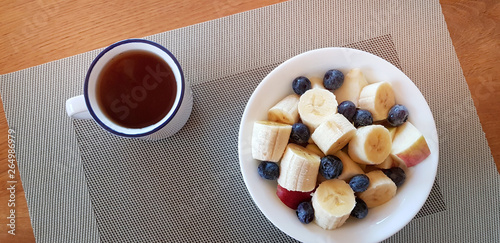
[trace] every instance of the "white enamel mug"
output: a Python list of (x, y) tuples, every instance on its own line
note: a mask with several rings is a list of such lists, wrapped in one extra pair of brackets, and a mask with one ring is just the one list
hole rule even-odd
[[(66, 109), (68, 116), (77, 119), (92, 119), (107, 131), (118, 136), (151, 140), (156, 140), (170, 137), (180, 130), (186, 123), (192, 111), (193, 99), (191, 90), (189, 84), (185, 81), (182, 70), (179, 63), (170, 51), (159, 44), (148, 40), (140, 39), (127, 39), (111, 45), (101, 52), (94, 60), (90, 66), (85, 79), (83, 95), (72, 97), (66, 101)], [(172, 107), (167, 114), (157, 123), (141, 128), (130, 128), (124, 127), (112, 121), (104, 114), (97, 101), (96, 94), (96, 89), (99, 75), (106, 64), (116, 56), (121, 53), (132, 50), (136, 50), (152, 52), (163, 59), (170, 67), (175, 77), (177, 87), (177, 91), (174, 103)]]

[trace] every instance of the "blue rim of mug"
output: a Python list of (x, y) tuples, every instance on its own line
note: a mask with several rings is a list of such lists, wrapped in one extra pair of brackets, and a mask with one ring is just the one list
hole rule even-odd
[[(86, 104), (90, 114), (99, 125), (108, 131), (114, 134), (125, 137), (143, 137), (154, 133), (166, 126), (175, 116), (179, 109), (182, 104), (185, 88), (185, 82), (183, 72), (180, 65), (178, 61), (171, 52), (161, 45), (155, 42), (143, 39), (127, 39), (115, 43), (109, 46), (99, 53), (97, 57), (93, 61), (88, 69), (84, 84), (84, 96)], [(135, 42), (149, 44), (154, 46), (165, 52), (166, 54), (170, 56), (176, 65), (180, 73), (181, 79), (181, 92), (179, 101), (172, 114), (161, 124), (152, 130), (142, 133), (132, 134), (122, 133), (115, 130), (109, 127), (101, 121), (92, 108), (89, 98), (88, 93), (88, 89), (89, 79), (94, 67), (101, 57), (108, 52), (114, 48), (121, 45)]]

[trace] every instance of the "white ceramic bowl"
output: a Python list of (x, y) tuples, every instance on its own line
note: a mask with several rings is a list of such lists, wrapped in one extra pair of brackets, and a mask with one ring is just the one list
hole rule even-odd
[[(274, 225), (287, 234), (298, 240), (305, 242), (379, 242), (393, 235), (405, 226), (418, 212), (428, 197), (435, 178), (438, 162), (438, 138), (434, 120), (428, 104), (418, 89), (408, 77), (400, 70), (385, 60), (372, 54), (358, 50), (346, 48), (326, 48), (309, 51), (296, 56), (284, 62), (266, 76), (254, 91), (247, 104), (243, 114), (240, 126), (238, 147), (241, 170), (246, 185), (255, 203), (263, 213)], [(407, 170), (407, 178), (403, 186), (399, 188), (395, 197), (384, 205), (371, 209), (366, 218), (360, 219), (349, 218), (343, 226), (334, 230), (325, 230), (313, 223), (307, 225), (303, 224), (297, 219), (295, 211), (284, 205), (276, 195), (276, 189), (277, 183), (260, 178), (257, 172), (259, 161), (252, 159), (251, 148), (251, 138), (254, 121), (267, 120), (267, 110), (287, 95), (293, 93), (291, 86), (292, 80), (298, 76), (317, 77), (322, 77), (326, 71), (333, 68), (338, 69), (345, 73), (354, 68), (360, 68), (370, 83), (382, 81), (387, 81), (391, 83), (394, 89), (397, 103), (403, 104), (408, 108), (410, 113), (409, 120), (424, 134), (431, 151), (431, 155), (421, 163)]]

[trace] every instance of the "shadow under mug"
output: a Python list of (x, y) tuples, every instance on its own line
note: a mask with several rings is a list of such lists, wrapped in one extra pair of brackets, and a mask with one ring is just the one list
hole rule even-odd
[[(148, 40), (140, 39), (128, 39), (113, 44), (105, 49), (95, 58), (90, 66), (85, 79), (83, 95), (72, 97), (66, 101), (66, 109), (68, 116), (77, 119), (93, 119), (104, 129), (113, 134), (123, 137), (137, 138), (149, 140), (156, 140), (172, 136), (184, 126), (191, 114), (193, 102), (192, 93), (189, 85), (184, 79), (182, 70), (178, 62), (171, 52), (159, 44)], [(174, 75), (177, 88), (176, 96), (172, 107), (167, 114), (157, 123), (141, 128), (129, 128), (119, 125), (108, 118), (103, 112), (97, 101), (96, 94), (96, 89), (99, 76), (104, 66), (121, 53), (133, 50), (146, 51), (157, 55), (169, 65)]]

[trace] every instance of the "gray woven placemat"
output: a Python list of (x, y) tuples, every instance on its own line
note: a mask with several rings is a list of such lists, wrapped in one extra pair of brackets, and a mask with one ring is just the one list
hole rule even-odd
[[(195, 104), (193, 112), (187, 125), (177, 134), (171, 138), (153, 142), (120, 138), (109, 134), (92, 121), (74, 120), (75, 129), (81, 152), (85, 174), (97, 221), (102, 240), (109, 242), (138, 241), (146, 238), (153, 241), (168, 239), (175, 242), (182, 241), (192, 242), (201, 240), (230, 242), (236, 240), (248, 242), (260, 242), (268, 240), (270, 233), (276, 241), (287, 241), (292, 240), (272, 225), (259, 211), (250, 198), (240, 173), (236, 146), (240, 119), (247, 100), (257, 85), (277, 64), (275, 64), (193, 85)], [(396, 65), (400, 66), (395, 48), (389, 35), (378, 37), (346, 46), (375, 53)], [(416, 217), (418, 218), (445, 210), (444, 200), (436, 183), (428, 201)], [(237, 224), (239, 231), (230, 230)]]
[[(105, 134), (90, 121), (72, 121), (65, 116), (64, 103), (67, 98), (80, 94), (86, 69), (99, 50), (86, 53), (5, 75), (0, 76), (0, 88), (9, 126), (16, 130), (18, 162), (36, 239), (43, 242), (108, 241), (139, 241), (147, 237), (175, 241), (285, 241), (291, 240), (268, 222), (251, 202), (238, 170), (236, 144), (237, 124), (249, 93), (269, 70), (281, 62), (301, 52), (327, 46), (343, 46), (390, 34), (401, 69), (414, 81), (428, 101), (435, 118), (440, 138), (440, 161), (437, 178), (430, 198), (418, 216), (388, 242), (500, 242), (499, 221), (499, 177), (450, 39), (438, 1), (334, 1), (293, 0), (287, 2), (200, 24), (147, 37), (167, 47), (177, 56), (193, 89), (195, 102), (192, 119), (178, 134), (168, 140), (152, 142), (120, 140)], [(173, 153), (162, 162), (154, 153), (184, 149), (186, 153)], [(384, 50), (383, 46), (371, 49), (377, 55), (376, 50)], [(139, 156), (141, 163), (130, 163)], [(97, 143), (107, 138), (110, 144)], [(182, 229), (177, 223), (191, 227)]]

